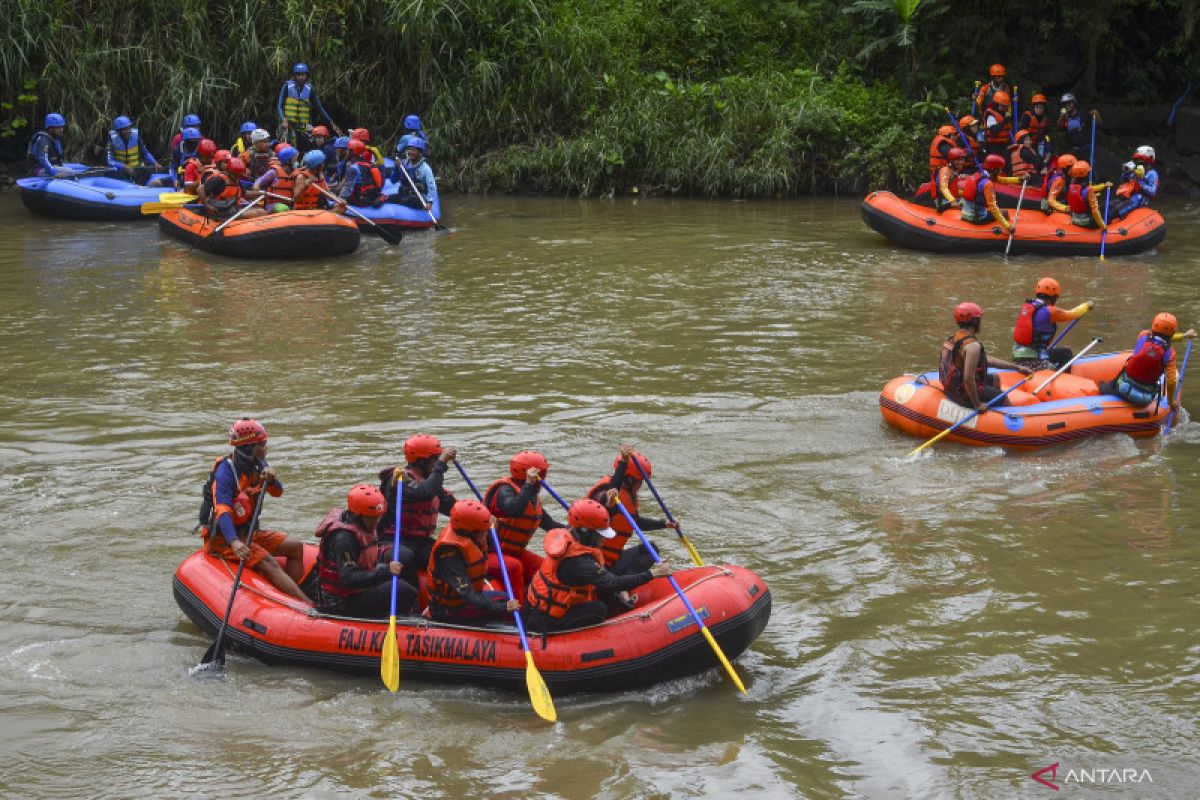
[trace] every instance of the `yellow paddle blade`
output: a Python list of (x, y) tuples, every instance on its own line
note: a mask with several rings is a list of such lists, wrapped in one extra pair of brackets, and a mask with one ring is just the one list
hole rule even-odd
[(164, 192), (159, 195), (159, 202), (174, 203), (182, 203), (191, 202), (197, 199), (195, 195), (183, 192)]
[(744, 694), (747, 694), (746, 690), (738, 675), (707, 627), (701, 626), (700, 629), (738, 689)]
[(164, 211), (177, 209), (183, 206), (189, 200), (183, 200), (172, 202), (150, 202), (144, 203), (140, 206), (140, 210), (143, 215), (149, 215), (158, 214)]
[(692, 559), (696, 567), (705, 566), (698, 552), (687, 537), (681, 534), (680, 538)]
[(908, 453), (907, 458), (911, 458), (919, 453), (923, 450), (946, 436), (951, 432), (951, 428), (942, 431), (926, 442)]
[(548, 721), (553, 722), (557, 720), (556, 711), (549, 690), (534, 664), (531, 651), (525, 650), (527, 660), (526, 683), (532, 706), (539, 716)]
[(396, 635), (396, 617), (392, 615), (389, 619), (389, 628), (383, 644), (383, 649), (381, 657), (381, 677), (384, 684), (392, 693), (398, 691), (400, 675), (398, 645)]

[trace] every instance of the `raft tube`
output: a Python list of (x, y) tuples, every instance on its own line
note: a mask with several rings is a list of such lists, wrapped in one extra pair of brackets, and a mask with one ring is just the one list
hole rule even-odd
[[(1039, 175), (1036, 186), (1032, 181), (1026, 188), (1023, 200), (1020, 194), (1021, 186), (1004, 184), (993, 182), (997, 203), (1000, 208), (1015, 209), (1020, 198), (1022, 209), (1040, 211), (1041, 205), (1044, 195)], [(934, 190), (934, 182), (925, 182), (917, 189), (910, 201), (916, 205), (928, 208), (933, 208)], [(967, 177), (960, 177), (958, 181), (960, 192)]]
[(146, 203), (159, 201), (162, 194), (175, 191), (170, 187), (143, 187), (130, 182), (108, 177), (53, 178), (37, 177), (17, 180), (22, 201), (32, 213), (55, 218), (92, 221), (120, 221), (153, 218), (141, 213), (141, 206)]
[[(713, 651), (666, 579), (657, 579), (638, 588), (638, 607), (593, 627), (529, 636), (534, 662), (552, 693), (625, 691), (720, 668)], [(275, 589), (257, 572), (246, 570), (224, 638), (231, 649), (272, 665), (309, 667), (379, 678), (382, 647), (388, 628), (388, 620), (362, 620), (323, 615)], [(402, 679), (476, 685), (525, 693), (526, 661), (515, 626), (509, 621), (478, 628), (435, 622), (423, 616), (398, 617), (396, 630)], [(772, 599), (766, 584), (755, 574), (738, 566), (707, 566), (677, 571), (673, 575), (729, 659), (734, 659), (749, 648), (768, 623)], [(188, 557), (174, 574), (173, 593), (182, 611), (208, 635), (214, 635), (227, 606), (236, 566), (199, 550)], [(317, 546), (305, 544), (305, 571), (315, 563)]]
[[(1136, 438), (1155, 436), (1170, 410), (1166, 400), (1140, 409), (1117, 396), (1100, 394), (1097, 383), (1116, 378), (1132, 351), (1080, 357), (1067, 373), (1062, 374), (1035, 396), (1032, 391), (1053, 374), (1050, 370), (1035, 372), (1026, 384), (1007, 395), (1012, 405), (1004, 405), (975, 416), (944, 438), (961, 443), (978, 446), (998, 446), (1014, 450), (1034, 450), (1103, 434), (1123, 433)], [(970, 415), (972, 410), (955, 403), (945, 396), (937, 372), (900, 376), (886, 383), (878, 400), (883, 418), (889, 425), (925, 441)], [(988, 370), (998, 375), (1002, 390), (1014, 386), (1023, 376), (1013, 370)]]
[[(402, 233), (406, 230), (428, 229), (435, 226), (435, 222), (440, 223), (441, 219), (440, 198), (435, 198), (432, 211), (428, 212), (393, 203), (385, 203), (377, 208), (366, 206), (355, 209), (377, 225)], [(398, 185), (389, 181), (384, 184), (384, 195), (394, 195), (400, 192)], [(375, 233), (374, 226), (359, 218), (358, 224), (363, 233)], [(429, 218), (431, 212), (434, 219)]]
[(217, 232), (222, 221), (209, 219), (191, 207), (164, 211), (159, 217), (160, 229), (175, 238), (211, 253), (242, 258), (281, 259), (318, 258), (352, 253), (359, 245), (360, 233), (354, 222), (343, 216), (329, 211), (309, 210), (280, 212), (252, 218), (238, 218)]
[[(937, 212), (904, 200), (887, 191), (876, 191), (866, 196), (861, 207), (861, 214), (866, 224), (898, 245), (926, 251), (949, 253), (1005, 252), (1009, 236), (999, 224), (977, 225), (962, 221), (958, 208)], [(1099, 256), (1102, 230), (1076, 227), (1068, 215), (1056, 212), (1048, 215), (1023, 211), (1018, 218), (1011, 249), (1012, 254), (1027, 253), (1066, 256)], [(1109, 224), (1105, 248), (1105, 255), (1130, 255), (1150, 250), (1162, 242), (1166, 233), (1165, 221), (1156, 210), (1138, 207), (1123, 219), (1115, 219)]]

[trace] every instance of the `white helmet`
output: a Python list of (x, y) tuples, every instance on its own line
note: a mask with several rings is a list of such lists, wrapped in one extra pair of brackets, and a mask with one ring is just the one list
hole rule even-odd
[(253, 131), (250, 137), (252, 143), (265, 140), (269, 140), (270, 136), (269, 132), (263, 129), (259, 128)]
[(1136, 166), (1133, 161), (1127, 161), (1123, 166), (1123, 172), (1133, 172)]
[(1076, 103), (1076, 98), (1074, 94), (1070, 93), (1066, 93), (1062, 95), (1060, 102), (1063, 104), (1072, 103)]
[(1153, 162), (1156, 158), (1155, 150), (1149, 146), (1139, 146), (1135, 152), (1135, 158), (1139, 157), (1142, 159)]

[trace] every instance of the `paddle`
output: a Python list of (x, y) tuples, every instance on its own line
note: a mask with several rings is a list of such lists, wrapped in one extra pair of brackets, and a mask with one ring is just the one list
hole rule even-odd
[[(239, 558), (239, 566), (234, 578), (225, 614), (213, 643), (205, 652), (199, 664), (190, 671), (192, 676), (206, 673), (222, 673), (225, 662), (225, 656), (223, 644), (225, 634), (246, 562), (246, 557)], [(247, 548), (251, 547), (254, 533), (257, 529), (257, 525), (264, 498), (267, 493), (265, 483), (259, 493), (246, 542)], [(219, 530), (213, 530), (209, 535), (222, 535)]]
[(1091, 119), (1091, 140), (1089, 156), (1089, 168), (1088, 181), (1090, 186), (1092, 181), (1092, 177), (1094, 170), (1094, 160), (1096, 129), (1096, 119), (1094, 114)]
[(1013, 218), (1010, 225), (1008, 241), (1006, 245), (1005, 254), (1006, 259), (1009, 254), (1015, 233), (1016, 224), (1022, 206), (1024, 194), (1028, 184), (1028, 179), (1022, 181), (1021, 189), (1019, 195), (1018, 204), (1013, 214)]
[(1189, 339), (1184, 358), (1181, 367), (1175, 395), (1171, 410), (1164, 425), (1163, 432), (1164, 437), (1169, 435), (1175, 411), (1175, 407), (1179, 405), (1181, 394), (1183, 381), (1185, 376), (1189, 357), (1192, 350), (1194, 339)]
[(1057, 345), (1078, 322), (1082, 319), (1082, 314), (1081, 317), (1071, 321), (1057, 337), (1047, 346), (1047, 350), (1051, 349)]
[(159, 201), (153, 201), (141, 204), (140, 210), (143, 215), (151, 215), (178, 208), (196, 200), (196, 195), (178, 192), (169, 192), (161, 194)]
[(264, 196), (260, 196), (251, 202), (231, 217), (216, 228), (213, 232), (214, 235), (222, 230), (251, 208), (266, 198)]
[(1104, 221), (1105, 225), (1102, 234), (1100, 248), (1099, 260), (1103, 261), (1105, 257), (1104, 255), (1108, 226), (1109, 203), (1111, 195), (1111, 187), (1106, 188), (1105, 200)]
[[(392, 578), (389, 626), (383, 645), (381, 657), (381, 677), (385, 686), (393, 693), (398, 690), (400, 677), (399, 654), (396, 632), (397, 599), (399, 575), (392, 574)], [(394, 476), (396, 499), (394, 527), (393, 561), (399, 561), (400, 554), (403, 478)]]
[(449, 231), (449, 229), (439, 223), (427, 206), (425, 198), (417, 188), (412, 178), (404, 167), (402, 163), (398, 163), (399, 170), (405, 177), (409, 185), (421, 203), (423, 208), (432, 221), (435, 230), (444, 231)]
[(89, 171), (84, 171), (68, 176), (50, 176), (50, 180), (67, 180), (74, 181), (77, 187), (103, 195), (107, 199), (111, 200), (115, 198), (115, 192), (84, 184), (78, 182), (77, 178), (96, 174), (95, 172)]
[(1014, 126), (1019, 124), (1019, 99), (1018, 86), (1014, 84), (1013, 89), (1013, 100), (1012, 121), (1009, 127), (1010, 144), (1016, 145), (1014, 131)]
[[(346, 209), (375, 228), (379, 236), (389, 244), (396, 245), (400, 243), (401, 237), (389, 231), (366, 216), (347, 203)], [(344, 201), (322, 187), (318, 186), (314, 187), (325, 196), (336, 203), (341, 203)]]
[(971, 116), (975, 116), (977, 113), (978, 98), (979, 90), (983, 82), (976, 80), (975, 83), (975, 91), (972, 96), (972, 109)]
[[(668, 580), (688, 611), (736, 686), (743, 694), (747, 694), (745, 687), (719, 645), (680, 587), (673, 575), (667, 575)], [(617, 506), (656, 563), (661, 563), (662, 559), (621, 502), (617, 500)], [(565, 508), (569, 508), (564, 499), (543, 479), (541, 484), (553, 498)]]
[(978, 171), (983, 172), (982, 167), (969, 140), (965, 134), (961, 129), (957, 121), (948, 107), (943, 107), (949, 117), (955, 129), (963, 143), (966, 150), (970, 153)]
[(676, 525), (675, 532), (687, 550), (695, 566), (704, 566), (703, 562), (698, 552), (683, 532), (678, 523), (654, 486), (651, 480), (638, 459), (630, 457), (629, 462), (633, 463), (664, 513), (668, 521)]
[[(907, 454), (906, 458), (911, 458), (980, 414), (982, 410), (976, 409), (968, 415), (933, 437)], [(1097, 344), (1102, 339), (1096, 338), (1078, 354), (1071, 359), (1066, 365), (1040, 386), (1034, 393), (1047, 385), (1072, 364), (1076, 360)], [(1024, 384), (1030, 379), (1027, 375), (1011, 387), (987, 403), (984, 410), (989, 409), (1007, 395)]]
[(1058, 370), (1054, 374), (1033, 390), (1033, 394), (1035, 395), (1051, 383), (1060, 375), (1069, 369), (1071, 365), (1095, 346), (1103, 340), (1099, 337), (1095, 337), (1090, 343)]

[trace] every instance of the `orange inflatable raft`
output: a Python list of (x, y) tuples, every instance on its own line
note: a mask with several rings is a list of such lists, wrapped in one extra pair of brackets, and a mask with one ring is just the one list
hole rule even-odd
[[(937, 212), (902, 199), (887, 190), (868, 194), (861, 207), (861, 214), (867, 225), (899, 245), (927, 251), (953, 253), (980, 252), (1005, 252), (1009, 236), (999, 224), (977, 225), (962, 221), (958, 208)], [(1068, 215), (1055, 212), (1049, 215), (1025, 210), (1019, 214), (1011, 248), (1011, 254), (1031, 253), (1050, 255), (1099, 255), (1102, 230), (1073, 226)], [(1105, 255), (1127, 255), (1147, 251), (1162, 242), (1166, 233), (1165, 221), (1159, 213), (1149, 208), (1137, 208), (1123, 219), (1115, 219), (1109, 224), (1105, 247)]]
[[(975, 416), (945, 438), (967, 445), (998, 446), (1016, 450), (1031, 450), (1107, 433), (1122, 433), (1135, 437), (1155, 436), (1170, 410), (1166, 400), (1141, 409), (1118, 397), (1100, 394), (1097, 383), (1115, 378), (1131, 353), (1125, 352), (1083, 357), (1035, 396), (1031, 392), (1054, 373), (1048, 370), (1034, 373), (1027, 383), (1007, 396), (1012, 405), (1001, 406)], [(884, 386), (878, 402), (885, 422), (900, 430), (925, 441), (971, 414), (971, 409), (958, 405), (945, 396), (936, 371), (919, 375), (905, 375), (893, 379)], [(1023, 376), (1012, 370), (990, 370), (999, 376), (1002, 390), (1013, 386)]]
[[(666, 579), (657, 579), (637, 589), (638, 603), (635, 609), (594, 626), (542, 636), (531, 631), (529, 641), (537, 668), (553, 693), (623, 691), (720, 668), (712, 649)], [(276, 590), (256, 572), (246, 570), (235, 601), (225, 639), (230, 648), (270, 664), (315, 667), (378, 678), (387, 622), (326, 616)], [(434, 622), (422, 616), (397, 618), (397, 638), (402, 678), (480, 685), (525, 692), (526, 661), (515, 626), (510, 620), (479, 628)], [(707, 566), (676, 571), (674, 576), (730, 660), (746, 650), (766, 626), (771, 611), (771, 595), (765, 583), (755, 574), (738, 566)], [(227, 606), (236, 565), (213, 557), (201, 550), (188, 557), (174, 575), (173, 592), (179, 606), (206, 634), (215, 634)], [(310, 569), (316, 558), (316, 545), (305, 545), (305, 565)]]
[(209, 219), (190, 207), (163, 211), (159, 218), (160, 229), (173, 237), (209, 252), (232, 257), (274, 259), (317, 258), (351, 253), (359, 246), (360, 236), (358, 227), (352, 220), (329, 211), (315, 210), (286, 211), (253, 218), (238, 218), (218, 231), (222, 221)]

